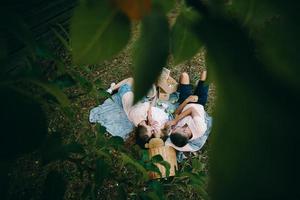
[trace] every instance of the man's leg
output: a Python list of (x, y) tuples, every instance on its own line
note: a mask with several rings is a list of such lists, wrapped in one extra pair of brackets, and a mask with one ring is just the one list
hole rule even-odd
[(191, 95), (193, 94), (192, 88), (192, 84), (191, 86), (189, 76), (186, 72), (183, 72), (180, 77), (179, 83), (180, 83), (177, 90), (179, 93), (179, 99), (178, 101), (180, 104), (187, 98)]
[(205, 105), (207, 101), (208, 95), (209, 85), (207, 85), (206, 86), (205, 81), (207, 77), (207, 72), (205, 69), (200, 75), (200, 79), (195, 90), (194, 94), (198, 96), (198, 103), (204, 106), (205, 106)]

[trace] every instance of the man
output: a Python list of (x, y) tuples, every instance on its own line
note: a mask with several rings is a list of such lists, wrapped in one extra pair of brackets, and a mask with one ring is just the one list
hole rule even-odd
[(207, 129), (207, 124), (206, 124), (204, 107), (207, 101), (208, 93), (208, 86), (205, 85), (205, 81), (207, 76), (207, 71), (203, 71), (200, 76), (200, 79), (194, 92), (190, 83), (189, 76), (187, 73), (182, 73), (180, 77), (180, 84), (178, 88), (179, 96), (179, 102), (180, 104), (178, 108), (175, 112), (175, 119), (168, 122), (166, 125), (171, 128), (170, 137), (170, 141), (166, 141), (168, 145), (172, 146), (179, 151), (195, 151), (200, 149), (194, 148), (190, 145), (190, 141), (195, 141), (203, 136)]

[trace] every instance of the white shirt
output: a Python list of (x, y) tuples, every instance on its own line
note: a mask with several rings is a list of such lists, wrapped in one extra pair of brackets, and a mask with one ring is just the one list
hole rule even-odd
[(205, 122), (205, 113), (204, 108), (202, 105), (193, 103), (191, 104), (187, 104), (184, 108), (182, 112), (183, 112), (188, 109), (191, 108), (195, 111), (193, 114), (194, 115), (187, 116), (182, 119), (177, 123), (175, 128), (178, 127), (182, 127), (186, 124), (187, 124), (192, 133), (192, 138), (189, 140), (193, 140), (200, 137), (204, 134), (207, 129), (207, 125)]

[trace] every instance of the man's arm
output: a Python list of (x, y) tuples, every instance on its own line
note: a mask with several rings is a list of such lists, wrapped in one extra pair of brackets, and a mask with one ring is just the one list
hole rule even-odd
[(170, 121), (166, 123), (166, 127), (175, 125), (182, 119), (187, 116), (192, 115), (193, 110), (194, 109), (190, 108), (186, 110), (175, 117), (175, 119)]
[(192, 95), (190, 96), (181, 104), (179, 106), (176, 110), (174, 114), (177, 115), (179, 115), (187, 104), (191, 102), (196, 102), (198, 100), (198, 96)]

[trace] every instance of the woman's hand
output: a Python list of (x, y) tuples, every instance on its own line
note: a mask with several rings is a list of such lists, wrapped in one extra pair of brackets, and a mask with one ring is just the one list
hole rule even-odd
[(187, 98), (189, 102), (197, 102), (198, 100), (198, 96), (194, 95), (192, 95)]
[(153, 126), (159, 125), (158, 124), (158, 122), (153, 120), (152, 118), (150, 119), (148, 119), (148, 125)]

